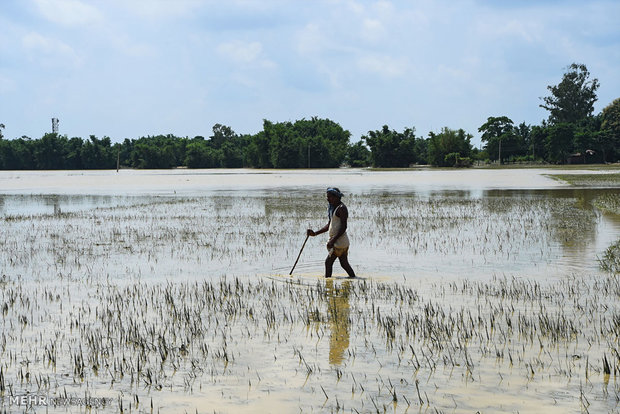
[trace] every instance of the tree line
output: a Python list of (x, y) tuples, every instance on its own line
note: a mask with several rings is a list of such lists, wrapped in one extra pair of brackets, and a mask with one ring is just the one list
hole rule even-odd
[(407, 167), (415, 164), (452, 167), (469, 166), (474, 162), (525, 162), (570, 163), (615, 162), (620, 159), (620, 97), (594, 116), (593, 106), (597, 99), (596, 92), (600, 85), (597, 79), (592, 79), (585, 65), (574, 63), (567, 68), (560, 83), (546, 87), (550, 93), (540, 106), (549, 111), (549, 117), (538, 125), (515, 124), (508, 116), (491, 116), (477, 131), (481, 133), (482, 149), (474, 148), (471, 143), (472, 135), (462, 129), (443, 128), (438, 132), (430, 132), (427, 137), (416, 136), (414, 127), (398, 132), (385, 125), (379, 130), (369, 131), (357, 143), (350, 144), (351, 134), (336, 122), (316, 117), (289, 122), (263, 121), (263, 129), (255, 134), (236, 134), (231, 127), (219, 124), (213, 125), (211, 137), (179, 137), (172, 135), (147, 136), (112, 144), (110, 137), (97, 138), (91, 135), (87, 140), (49, 132), (39, 139), (24, 137), (11, 140), (2, 139), (4, 125), (0, 123), (0, 169), (9, 170), (38, 169), (111, 169), (117, 166), (142, 169), (151, 168), (331, 168), (347, 165), (355, 167)]
[[(336, 168), (348, 160), (350, 133), (332, 120), (313, 118), (309, 120), (302, 119), (295, 122), (274, 123), (265, 119), (262, 131), (254, 135), (238, 135), (228, 126), (217, 124), (213, 127), (213, 134), (208, 138), (197, 136), (193, 138), (168, 135), (147, 136), (136, 139), (126, 139), (121, 143), (112, 143), (110, 137), (98, 138), (92, 135), (86, 141), (79, 137), (70, 138), (54, 133), (47, 133), (40, 139), (25, 137), (7, 141), (0, 137), (0, 169), (10, 170), (37, 169), (112, 169), (118, 166), (142, 169), (163, 169), (180, 167), (195, 168), (300, 168)], [(365, 161), (361, 165), (367, 165)]]

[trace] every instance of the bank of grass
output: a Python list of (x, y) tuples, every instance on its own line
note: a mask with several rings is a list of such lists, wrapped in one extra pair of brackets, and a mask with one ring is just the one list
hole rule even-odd
[(608, 164), (559, 164), (537, 163), (507, 163), (503, 164), (493, 163), (486, 164), (474, 164), (474, 168), (489, 169), (539, 169), (543, 168), (546, 169), (569, 170), (602, 171), (620, 171), (620, 163)]
[(620, 194), (606, 194), (599, 197), (594, 201), (594, 205), (601, 210), (610, 213), (620, 215)]
[[(599, 261), (601, 269), (616, 274), (620, 274), (620, 238), (615, 243), (609, 246), (606, 250), (603, 256)], [(620, 194), (606, 194), (599, 197), (594, 201), (594, 205), (598, 208), (608, 213), (620, 215)]]
[(595, 174), (597, 173), (589, 174), (549, 174), (549, 176), (557, 180), (564, 181), (574, 186), (587, 187), (613, 187), (620, 186), (620, 172), (612, 172), (614, 173)]
[(614, 274), (620, 274), (620, 239), (607, 248), (603, 256), (599, 261), (600, 267), (604, 270)]
[(620, 163), (608, 164), (567, 164), (561, 165), (541, 163), (507, 163), (503, 164), (493, 163), (486, 163), (478, 161), (474, 161), (473, 165), (469, 168), (439, 167), (428, 165), (412, 165), (409, 167), (394, 167), (390, 168), (378, 167), (364, 167), (369, 171), (400, 171), (423, 170), (452, 170), (467, 169), (471, 168), (476, 169), (506, 169), (510, 170), (515, 169), (547, 169), (552, 170), (599, 171), (617, 171), (620, 175)]

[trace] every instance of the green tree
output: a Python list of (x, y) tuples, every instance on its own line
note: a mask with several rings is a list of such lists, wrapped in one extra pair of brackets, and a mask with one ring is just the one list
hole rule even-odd
[(269, 154), (269, 139), (264, 130), (251, 137), (247, 150), (247, 166), (257, 168), (273, 168)]
[(130, 165), (135, 168), (162, 169), (172, 168), (181, 165), (178, 159), (182, 161), (186, 158), (184, 157), (186, 143), (182, 140), (169, 134), (170, 135), (163, 135), (144, 137), (137, 140), (133, 145), (132, 151), (130, 155)]
[(428, 164), (428, 140), (421, 137), (415, 139), (415, 153), (418, 159), (417, 162), (419, 164)]
[(546, 86), (552, 95), (542, 98), (544, 103), (539, 106), (549, 111), (549, 121), (552, 124), (567, 123), (576, 123), (592, 115), (594, 108), (594, 104), (597, 99), (596, 92), (600, 85), (598, 79), (595, 78), (590, 80), (590, 74), (587, 69), (586, 65), (574, 63), (569, 66), (564, 74), (561, 82), (557, 85)]
[(33, 153), (35, 164), (37, 169), (48, 170), (65, 169), (65, 160), (66, 156), (65, 149), (66, 136), (61, 136), (56, 133), (46, 133), (41, 139), (34, 142), (33, 145)]
[(65, 158), (66, 156), (65, 164), (67, 169), (71, 169), (73, 170), (86, 168), (88, 167), (84, 167), (82, 160), (82, 156), (83, 140), (78, 137), (73, 137), (69, 139), (66, 145)]
[(239, 136), (231, 127), (217, 123), (212, 128), (213, 134), (208, 141), (208, 145), (215, 150), (210, 156), (217, 158), (219, 164), (215, 167), (234, 168), (240, 168), (244, 166), (246, 148), (248, 144), (248, 138)]
[(518, 151), (518, 144), (514, 129), (513, 121), (509, 118), (505, 116), (499, 117), (488, 117), (486, 123), (479, 127), (478, 132), (482, 132), (481, 141), (485, 143), (485, 148), (488, 153), (491, 160), (498, 160), (502, 164), (503, 160), (514, 154)]
[(406, 167), (417, 162), (415, 128), (407, 128), (401, 133), (391, 129), (385, 124), (381, 130), (368, 131), (368, 134), (360, 138), (370, 147), (371, 155), (372, 165), (376, 167)]
[(530, 137), (530, 148), (533, 160), (540, 159), (548, 159), (546, 151), (545, 143), (547, 142), (548, 132), (547, 126), (533, 126), (531, 130)]
[[(428, 162), (433, 165), (443, 167), (450, 167), (455, 166), (456, 158), (469, 158), (472, 150), (471, 141), (472, 135), (467, 133), (463, 129), (455, 130), (444, 127), (438, 135), (433, 132), (429, 132), (428, 147)], [(463, 162), (467, 162), (465, 159)]]
[(362, 140), (361, 140), (349, 146), (346, 157), (346, 162), (352, 167), (366, 167), (371, 165), (371, 153)]
[(220, 149), (225, 142), (230, 141), (237, 137), (237, 134), (233, 131), (231, 127), (223, 125), (218, 123), (212, 127), (213, 134), (210, 138), (209, 143), (213, 148)]
[(268, 140), (269, 144), (269, 151), (271, 163), (274, 168), (297, 168), (303, 165), (301, 161), (301, 156), (302, 146), (299, 137), (292, 127), (291, 122), (281, 123), (275, 123), (265, 120), (263, 124), (263, 129)]
[(201, 138), (194, 138), (186, 147), (186, 154), (184, 164), (189, 168), (216, 168), (221, 166), (221, 151), (215, 149), (208, 145), (204, 138), (200, 137)]
[(0, 165), (2, 169), (13, 170), (27, 170), (36, 169), (33, 153), (34, 141), (25, 135), (20, 138), (12, 140), (0, 140)]
[(3, 135), (3, 130), (5, 129), (5, 125), (2, 123), (0, 123), (0, 140), (2, 140), (4, 136)]
[(222, 144), (221, 149), (221, 166), (225, 168), (241, 168), (244, 166), (245, 158), (245, 149), (247, 146), (247, 138), (236, 135)]
[(246, 148), (243, 157), (245, 165), (257, 168), (331, 168), (340, 166), (345, 160), (349, 143), (350, 132), (345, 130), (338, 124), (328, 119), (321, 119), (314, 117), (309, 120), (304, 119), (294, 122), (274, 123), (267, 120), (263, 120), (263, 130), (253, 136), (243, 139), (241, 144)]
[(564, 165), (568, 157), (573, 151), (573, 146), (575, 131), (574, 125), (570, 123), (559, 123), (549, 127), (546, 143), (545, 145), (547, 153), (548, 161)]
[(116, 156), (117, 154), (112, 151), (111, 140), (108, 136), (100, 139), (93, 135), (91, 135), (88, 141), (84, 142), (81, 153), (82, 157), (82, 164), (84, 168), (91, 169), (113, 169), (116, 165)]
[(515, 155), (524, 156), (529, 155), (529, 149), (531, 146), (531, 127), (524, 122), (523, 122), (514, 128), (514, 134), (516, 141), (516, 148)]
[(123, 142), (119, 146), (117, 150), (117, 155), (120, 162), (120, 166), (131, 166), (131, 155), (133, 150), (134, 144), (132, 140), (125, 138)]
[(610, 104), (603, 109), (602, 114), (601, 134), (598, 138), (599, 142), (601, 142), (601, 149), (604, 149), (605, 154), (603, 160), (607, 162), (617, 162), (620, 158), (620, 98), (617, 98)]
[(603, 162), (605, 149), (603, 147), (604, 143), (600, 140), (602, 119), (602, 115), (598, 113), (598, 115), (587, 118), (581, 121), (578, 125), (574, 127), (574, 138), (572, 148), (573, 152), (581, 154), (582, 158), (581, 162), (586, 163)]
[(337, 123), (328, 119), (321, 119), (317, 117), (313, 117), (308, 120), (304, 119), (296, 121), (292, 126), (300, 140), (300, 167), (319, 168), (332, 168), (339, 167), (345, 160), (349, 146), (350, 132), (344, 129)]

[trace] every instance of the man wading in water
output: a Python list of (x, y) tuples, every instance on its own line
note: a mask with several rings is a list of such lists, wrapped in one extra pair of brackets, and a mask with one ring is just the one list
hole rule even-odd
[(348, 261), (348, 256), (349, 240), (346, 233), (348, 213), (347, 207), (341, 201), (343, 195), (338, 188), (328, 188), (326, 192), (329, 205), (328, 210), (328, 215), (329, 221), (325, 226), (316, 232), (311, 229), (306, 230), (309, 236), (314, 236), (329, 231), (329, 239), (327, 245), (328, 255), (325, 261), (325, 277), (329, 278), (332, 276), (333, 264), (337, 257), (343, 269), (346, 271), (350, 278), (356, 278), (355, 274)]

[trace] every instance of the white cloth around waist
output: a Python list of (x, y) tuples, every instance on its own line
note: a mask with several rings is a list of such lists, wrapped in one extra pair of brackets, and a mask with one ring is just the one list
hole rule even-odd
[[(334, 211), (332, 215), (329, 227), (329, 235), (330, 239), (337, 235), (342, 225), (342, 221), (340, 217), (337, 216), (337, 212), (342, 205), (341, 203)], [(334, 246), (338, 248), (342, 248), (349, 247), (349, 240), (346, 231), (335, 241)]]

